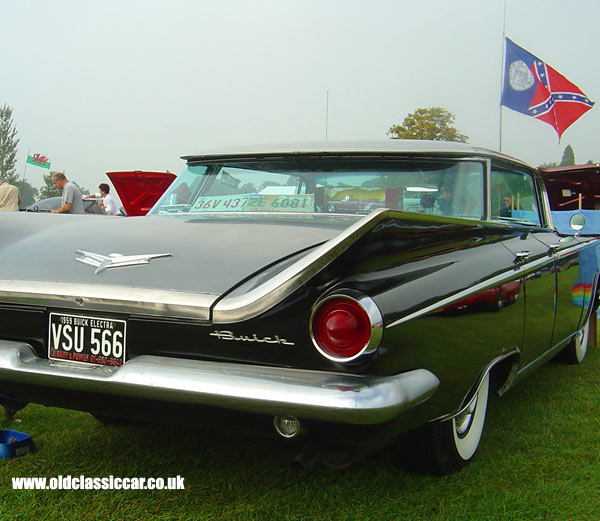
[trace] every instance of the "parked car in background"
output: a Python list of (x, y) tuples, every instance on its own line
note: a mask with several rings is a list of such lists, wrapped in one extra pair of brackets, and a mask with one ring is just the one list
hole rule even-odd
[[(12, 410), (31, 402), (88, 411), (104, 422), (128, 418), (273, 433), (287, 439), (305, 439), (306, 445), (294, 463), (301, 468), (316, 460), (336, 468), (387, 444), (403, 444), (417, 467), (438, 474), (453, 472), (473, 460), (483, 435), (489, 392), (504, 393), (540, 365), (557, 355), (572, 363), (582, 363), (587, 350), (591, 318), (598, 304), (598, 267), (587, 253), (598, 249), (598, 237), (581, 234), (575, 221), (569, 235), (554, 231), (546, 188), (539, 172), (524, 163), (495, 152), (458, 143), (391, 140), (378, 143), (323, 143), (289, 147), (241, 148), (185, 156), (187, 165), (144, 218), (104, 219), (76, 216), (61, 220), (38, 214), (3, 215), (0, 222), (0, 402)], [(353, 194), (374, 190), (382, 208), (329, 211), (342, 190)], [(584, 276), (587, 300), (572, 301), (572, 288)], [(501, 300), (492, 313), (484, 303)], [(436, 194), (447, 194), (442, 208)]]
[[(600, 234), (600, 164), (587, 164), (560, 167), (544, 168), (539, 168), (547, 188), (552, 217), (554, 225), (559, 232), (569, 233), (571, 219), (582, 218), (579, 233), (586, 234)], [(589, 301), (592, 289), (591, 282), (594, 272), (600, 264), (600, 260), (597, 249), (588, 249), (582, 253), (586, 258), (579, 277), (572, 289), (572, 302), (578, 305), (585, 306)], [(592, 319), (590, 327), (590, 335), (596, 336), (597, 321)]]
[(333, 199), (326, 202), (326, 207), (328, 212), (336, 213), (350, 213), (354, 214), (361, 213), (368, 213), (377, 208), (384, 208), (384, 201), (377, 199), (365, 199), (353, 198), (349, 195), (347, 195), (340, 199)]
[(561, 167), (539, 168), (547, 188), (554, 223), (559, 231), (569, 231), (569, 221), (574, 214), (578, 213), (584, 216), (586, 221), (583, 233), (600, 233), (600, 164), (587, 164)]
[[(49, 213), (50, 211), (59, 209), (62, 205), (62, 200), (60, 196), (56, 197), (52, 197), (40, 200), (26, 207), (24, 211), (31, 212), (45, 212)], [(105, 211), (97, 203), (100, 198), (87, 198), (83, 197), (84, 210), (86, 214), (103, 215), (107, 215)]]
[[(134, 216), (141, 216), (146, 214), (177, 176), (168, 172), (134, 171), (123, 171), (121, 172), (108, 172), (107, 174), (115, 189), (123, 206), (121, 210), (123, 215)], [(41, 212), (49, 212), (62, 206), (61, 196), (43, 199), (27, 207), (24, 211)], [(106, 215), (105, 211), (97, 204), (101, 197), (83, 197), (85, 214), (93, 214)]]
[(546, 184), (552, 211), (600, 210), (600, 164), (586, 164), (557, 167), (539, 168)]
[(122, 171), (118, 172), (107, 172), (107, 175), (111, 181), (123, 205), (126, 215), (131, 216), (141, 216), (146, 214), (152, 207), (176, 177), (176, 175), (168, 172), (134, 171)]

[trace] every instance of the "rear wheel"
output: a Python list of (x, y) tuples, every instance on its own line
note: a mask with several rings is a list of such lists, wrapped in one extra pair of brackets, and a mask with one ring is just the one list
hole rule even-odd
[(464, 412), (452, 419), (452, 428), (454, 443), (454, 448), (458, 457), (460, 466), (471, 460), (478, 448), (482, 436), (487, 409), (489, 389), (489, 374), (487, 374), (484, 379), (477, 392), (471, 400), (468, 406)]
[(566, 347), (558, 355), (558, 360), (564, 363), (576, 365), (582, 363), (586, 356), (590, 331), (591, 318), (589, 318), (585, 324)]
[(472, 460), (476, 453), (482, 436), (487, 408), (489, 391), (489, 374), (487, 373), (477, 391), (471, 399), (463, 412), (455, 417), (427, 427), (425, 432), (421, 431), (416, 439), (421, 449), (416, 457), (411, 457), (412, 466), (418, 470), (439, 475), (449, 474), (458, 471)]

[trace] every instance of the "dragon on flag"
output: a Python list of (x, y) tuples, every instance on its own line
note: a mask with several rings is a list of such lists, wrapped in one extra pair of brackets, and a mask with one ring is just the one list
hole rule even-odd
[(30, 164), (43, 168), (48, 169), (50, 168), (50, 161), (48, 157), (40, 154), (35, 154), (32, 156), (28, 155), (27, 159), (27, 163)]

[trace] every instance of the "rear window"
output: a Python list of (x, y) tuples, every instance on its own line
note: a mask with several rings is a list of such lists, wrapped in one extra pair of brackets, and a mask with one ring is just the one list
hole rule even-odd
[(159, 214), (184, 212), (200, 214), (222, 212), (252, 213), (256, 212), (365, 214), (380, 208), (389, 208), (419, 213), (479, 219), (483, 218), (483, 180), (484, 164), (478, 161), (429, 160), (350, 160), (330, 159), (216, 163), (188, 166), (164, 194), (150, 213)]

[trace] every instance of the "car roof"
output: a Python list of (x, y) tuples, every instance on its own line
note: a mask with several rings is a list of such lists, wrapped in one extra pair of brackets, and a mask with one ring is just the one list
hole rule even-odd
[(482, 156), (512, 161), (527, 166), (523, 161), (510, 156), (481, 147), (475, 147), (464, 143), (424, 140), (389, 139), (376, 141), (333, 141), (245, 146), (217, 149), (181, 157), (191, 163), (206, 161), (229, 160), (299, 156), (373, 156), (406, 155), (460, 157)]
[(551, 176), (563, 174), (594, 173), (600, 173), (600, 163), (591, 163), (593, 164), (575, 165), (564, 166), (550, 167), (540, 167), (539, 170), (543, 176)]

